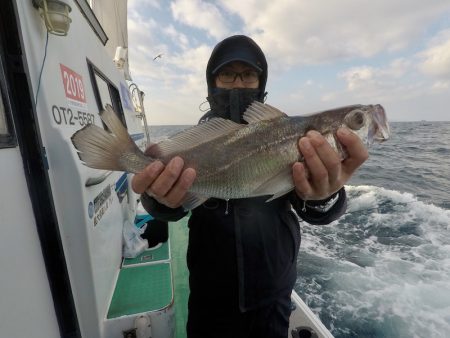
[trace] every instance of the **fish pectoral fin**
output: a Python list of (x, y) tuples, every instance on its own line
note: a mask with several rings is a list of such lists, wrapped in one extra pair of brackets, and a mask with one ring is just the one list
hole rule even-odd
[(246, 110), (243, 115), (243, 119), (250, 124), (259, 122), (265, 120), (270, 120), (282, 117), (287, 117), (287, 115), (276, 108), (266, 104), (256, 101), (254, 101)]
[(188, 192), (184, 201), (182, 205), (185, 210), (191, 210), (197, 207), (205, 202), (209, 197), (200, 196), (190, 192)]
[(292, 170), (290, 166), (279, 172), (261, 185), (254, 191), (252, 195), (257, 196), (270, 195), (274, 195), (270, 199), (265, 202), (267, 202), (277, 198), (284, 195), (289, 192), (294, 188), (294, 185), (292, 177)]

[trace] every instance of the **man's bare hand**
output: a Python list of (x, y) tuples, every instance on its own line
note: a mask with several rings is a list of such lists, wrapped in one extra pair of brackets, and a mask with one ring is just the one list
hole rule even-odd
[(316, 131), (309, 131), (306, 135), (300, 139), (298, 144), (299, 150), (304, 158), (304, 162), (298, 162), (293, 165), (293, 178), (297, 195), (304, 200), (320, 200), (325, 199), (342, 188), (351, 177), (358, 167), (362, 165), (368, 158), (368, 151), (358, 136), (351, 132), (345, 128), (340, 128), (337, 133), (338, 139), (345, 148), (349, 156), (343, 162), (336, 152), (321, 134)]
[(190, 168), (183, 169), (184, 165), (183, 159), (179, 157), (175, 157), (165, 166), (160, 161), (156, 161), (147, 166), (141, 173), (135, 175), (132, 180), (132, 188), (136, 193), (141, 194), (145, 192), (156, 199), (159, 202), (171, 208), (176, 208), (181, 206), (188, 190), (195, 180), (196, 172), (194, 169)]

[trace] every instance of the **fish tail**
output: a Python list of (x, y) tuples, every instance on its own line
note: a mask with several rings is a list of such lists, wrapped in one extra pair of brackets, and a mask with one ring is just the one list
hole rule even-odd
[(135, 173), (141, 171), (152, 160), (145, 156), (142, 152), (136, 145), (115, 113), (109, 105), (100, 114), (101, 118), (111, 132), (110, 133), (94, 124), (89, 124), (73, 134), (71, 138), (73, 145), (77, 149), (79, 158), (86, 166), (97, 169), (133, 172)]

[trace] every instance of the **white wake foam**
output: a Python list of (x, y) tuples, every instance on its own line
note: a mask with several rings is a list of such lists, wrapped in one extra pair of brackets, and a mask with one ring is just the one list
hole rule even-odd
[(349, 199), (348, 212), (339, 220), (326, 226), (304, 225), (299, 261), (300, 276), (296, 290), (308, 289), (306, 298), (337, 337), (363, 336), (398, 337), (447, 337), (450, 327), (450, 211), (419, 200), (412, 194), (371, 186), (346, 186)]

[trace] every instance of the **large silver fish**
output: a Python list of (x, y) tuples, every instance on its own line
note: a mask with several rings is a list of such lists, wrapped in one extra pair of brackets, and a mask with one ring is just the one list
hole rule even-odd
[(166, 165), (176, 154), (184, 159), (184, 166), (196, 169), (197, 176), (188, 193), (188, 197), (183, 205), (185, 209), (192, 209), (211, 197), (226, 199), (271, 195), (271, 199), (284, 195), (294, 188), (292, 177), (292, 164), (303, 159), (298, 149), (298, 139), (312, 129), (320, 132), (342, 157), (346, 157), (345, 151), (336, 138), (335, 134), (338, 128), (344, 126), (359, 136), (368, 147), (375, 141), (383, 141), (389, 138), (390, 133), (384, 109), (379, 105), (355, 105), (322, 112), (306, 116), (289, 116), (270, 105), (254, 102), (245, 112), (243, 118), (249, 124), (238, 124), (232, 121), (220, 118), (214, 118), (205, 123), (193, 127), (150, 147), (145, 154), (138, 148), (110, 106), (99, 115), (111, 132), (92, 124), (85, 126), (71, 137), (80, 158), (88, 167), (100, 169), (139, 173), (150, 163), (158, 159)]

